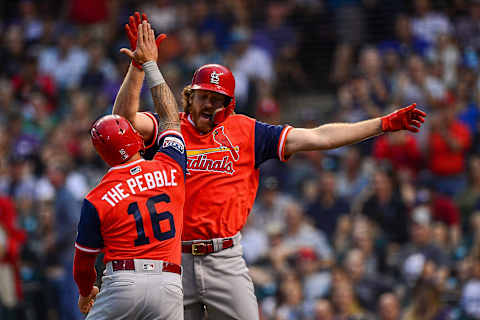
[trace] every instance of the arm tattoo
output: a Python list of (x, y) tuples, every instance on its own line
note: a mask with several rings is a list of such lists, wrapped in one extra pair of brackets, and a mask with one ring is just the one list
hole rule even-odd
[(161, 84), (152, 88), (151, 87), (151, 92), (155, 108), (155, 110), (159, 115), (160, 119), (162, 119), (158, 126), (160, 126), (159, 130), (162, 131), (167, 129), (180, 130), (180, 123), (178, 111), (178, 107), (177, 102), (167, 83), (165, 82)]

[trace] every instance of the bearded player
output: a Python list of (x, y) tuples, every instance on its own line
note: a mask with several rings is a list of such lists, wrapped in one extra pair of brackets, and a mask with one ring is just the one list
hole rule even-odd
[[(185, 318), (195, 320), (203, 319), (205, 306), (210, 319), (236, 319), (253, 320), (259, 318), (258, 307), (253, 285), (243, 258), (240, 242), (240, 232), (245, 223), (254, 202), (258, 186), (259, 167), (265, 160), (274, 159), (285, 161), (298, 151), (325, 150), (348, 145), (389, 131), (408, 130), (417, 133), (426, 115), (413, 104), (383, 117), (354, 123), (332, 123), (309, 129), (269, 125), (243, 115), (234, 114), (235, 102), (234, 98), (235, 80), (230, 70), (221, 65), (211, 64), (200, 67), (193, 76), (191, 84), (184, 89), (182, 94), (184, 112), (180, 113), (181, 130), (186, 142), (188, 162), (188, 172), (186, 180), (186, 196), (189, 200), (184, 206), (184, 229), (182, 237), (182, 254)], [(130, 120), (143, 136), (149, 136), (156, 126), (146, 114), (138, 113), (139, 97), (144, 75), (141, 70), (131, 65), (116, 100), (114, 112), (122, 115)], [(127, 36), (131, 39), (134, 32), (127, 25)], [(131, 56), (131, 52), (124, 52)]]
[[(141, 319), (174, 320), (183, 319), (183, 296), (181, 274), (181, 241), (185, 187), (184, 183), (186, 160), (185, 145), (181, 135), (177, 108), (174, 102), (167, 106), (158, 104), (159, 117), (154, 122), (159, 125), (151, 131), (149, 138), (157, 151), (152, 160), (142, 159), (141, 154), (145, 147), (144, 141), (128, 120), (118, 115), (105, 116), (96, 121), (91, 128), (91, 140), (97, 152), (111, 167), (101, 181), (84, 199), (75, 247), (74, 275), (80, 294), (78, 305), (81, 311), (88, 314), (87, 319)], [(145, 71), (155, 104), (159, 102), (158, 98), (166, 86), (156, 65), (157, 49), (153, 32), (145, 21), (138, 30), (138, 49), (134, 53), (136, 61)], [(103, 251), (106, 268), (102, 289), (98, 295), (99, 289), (93, 285), (97, 275), (94, 266), (96, 255)]]

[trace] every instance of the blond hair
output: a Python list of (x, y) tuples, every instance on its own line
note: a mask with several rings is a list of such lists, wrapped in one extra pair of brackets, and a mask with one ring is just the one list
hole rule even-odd
[(191, 101), (192, 93), (193, 95), (193, 90), (191, 89), (191, 85), (189, 85), (185, 87), (182, 92), (182, 105), (183, 109), (186, 114), (190, 114), (192, 105)]

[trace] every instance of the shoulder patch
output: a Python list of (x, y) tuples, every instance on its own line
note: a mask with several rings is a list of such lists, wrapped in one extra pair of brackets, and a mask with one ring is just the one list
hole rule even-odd
[(139, 166), (135, 166), (137, 167), (134, 167), (130, 169), (130, 173), (131, 175), (135, 175), (141, 172), (142, 172), (142, 168)]
[(184, 147), (184, 145), (181, 139), (178, 138), (173, 136), (168, 136), (166, 137), (165, 138), (162, 147), (163, 148), (172, 147), (178, 151), (183, 154), (185, 152)]

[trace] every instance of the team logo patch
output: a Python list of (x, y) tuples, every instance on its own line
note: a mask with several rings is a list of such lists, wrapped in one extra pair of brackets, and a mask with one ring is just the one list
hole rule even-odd
[(216, 128), (213, 133), (213, 139), (220, 147), (228, 149), (234, 161), (238, 161), (239, 157), (238, 147), (236, 148), (234, 147), (232, 143), (228, 137), (224, 132), (224, 127), (222, 126), (217, 128)]
[(235, 173), (234, 165), (240, 158), (240, 147), (233, 144), (225, 132), (223, 126), (222, 126), (215, 129), (212, 135), (213, 141), (216, 145), (209, 148), (194, 150), (187, 150), (187, 167), (189, 171), (198, 171), (218, 173), (225, 173), (231, 175)]
[(119, 150), (119, 152), (121, 156), (122, 159), (124, 160), (128, 159), (128, 155), (126, 151), (122, 148), (122, 149)]
[(216, 71), (212, 71), (210, 75), (210, 82), (214, 84), (219, 84), (220, 77), (219, 76), (224, 74), (222, 73), (217, 73)]
[(154, 265), (153, 263), (144, 263), (143, 266), (143, 271), (153, 271), (155, 266)]
[(164, 140), (162, 147), (163, 148), (171, 147), (183, 154), (185, 150), (184, 148), (184, 144), (182, 140), (176, 137), (171, 136), (167, 136)]
[(140, 166), (136, 166), (136, 167), (130, 169), (130, 173), (131, 175), (135, 175), (141, 172), (142, 172), (142, 170)]

